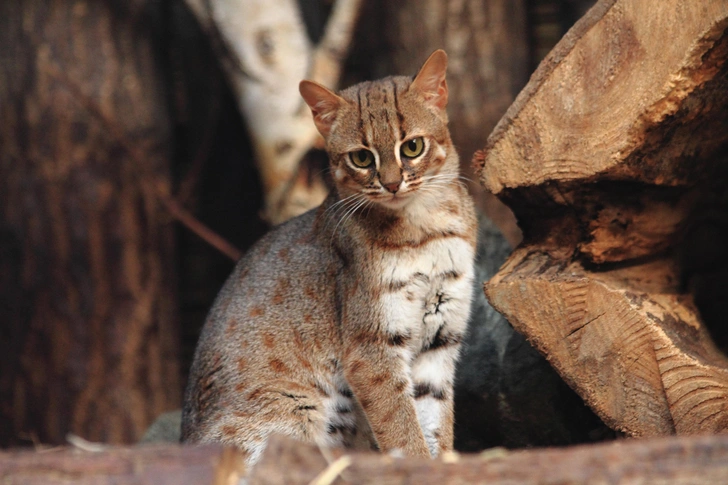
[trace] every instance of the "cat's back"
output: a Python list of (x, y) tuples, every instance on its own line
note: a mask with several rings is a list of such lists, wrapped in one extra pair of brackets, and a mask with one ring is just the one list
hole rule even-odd
[(230, 405), (230, 401), (243, 402), (239, 397), (262, 382), (283, 379), (293, 382), (310, 380), (310, 376), (324, 371), (335, 345), (334, 320), (336, 316), (334, 284), (338, 264), (316, 227), (317, 211), (313, 210), (289, 221), (274, 229), (256, 243), (238, 263), (221, 290), (208, 316), (198, 344), (186, 393), (183, 426), (183, 437), (190, 440), (192, 430), (204, 429), (204, 421), (213, 419), (219, 409)]
[[(249, 326), (251, 331), (262, 322), (304, 311), (307, 308), (315, 307), (321, 299), (321, 285), (327, 285), (337, 264), (316, 228), (317, 210), (312, 210), (275, 228), (258, 241), (238, 263), (223, 287), (211, 310), (206, 326), (218, 326), (222, 323), (230, 323), (229, 318), (236, 318), (235, 329), (240, 330)], [(222, 322), (227, 317), (227, 322)]]

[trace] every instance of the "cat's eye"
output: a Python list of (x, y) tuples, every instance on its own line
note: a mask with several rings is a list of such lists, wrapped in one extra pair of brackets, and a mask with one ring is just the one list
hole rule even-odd
[(373, 164), (374, 160), (374, 156), (372, 152), (366, 149), (363, 149), (350, 153), (350, 157), (353, 164), (358, 167), (363, 168), (368, 167)]
[(422, 153), (424, 146), (424, 142), (422, 137), (418, 137), (407, 141), (402, 144), (400, 151), (402, 156), (408, 158), (414, 158), (418, 156)]

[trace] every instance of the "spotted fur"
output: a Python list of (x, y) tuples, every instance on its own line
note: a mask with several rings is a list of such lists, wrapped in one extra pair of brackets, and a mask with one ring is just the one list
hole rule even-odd
[[(459, 180), (459, 162), (447, 129), (446, 54), (439, 50), (431, 56), (415, 78), (395, 77), (359, 84), (336, 94), (308, 80), (301, 83), (301, 93), (312, 111), (316, 125), (326, 141), (335, 188), (323, 205), (272, 230), (241, 260), (220, 293), (208, 317), (198, 345), (185, 398), (182, 440), (190, 442), (222, 442), (236, 445), (247, 453), (249, 462), (255, 464), (272, 432), (323, 445), (401, 451), (407, 455), (434, 456), (453, 447), (453, 375), (470, 308), (476, 224), (472, 201)], [(403, 155), (402, 145), (422, 136), (422, 153), (412, 159)], [(372, 166), (358, 167), (350, 157), (361, 149), (373, 154)]]

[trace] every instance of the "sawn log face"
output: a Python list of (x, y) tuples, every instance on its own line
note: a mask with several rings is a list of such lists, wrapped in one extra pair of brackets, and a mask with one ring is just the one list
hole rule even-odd
[(616, 0), (599, 2), (561, 41), (539, 68), (475, 158), (483, 184), (512, 208), (524, 233), (524, 242), (485, 288), (491, 303), (546, 356), (552, 365), (609, 426), (635, 436), (727, 431), (728, 427), (728, 359), (717, 349), (726, 350), (724, 283), (728, 277), (728, 198), (725, 194), (728, 167), (728, 3), (719, 1), (690, 6), (677, 0), (657, 1)]

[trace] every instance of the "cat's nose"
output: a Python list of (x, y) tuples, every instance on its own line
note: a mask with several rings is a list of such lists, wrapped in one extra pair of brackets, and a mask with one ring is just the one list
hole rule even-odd
[(384, 188), (388, 191), (394, 194), (398, 191), (400, 184), (399, 180), (398, 182), (391, 183), (387, 184), (383, 184)]

